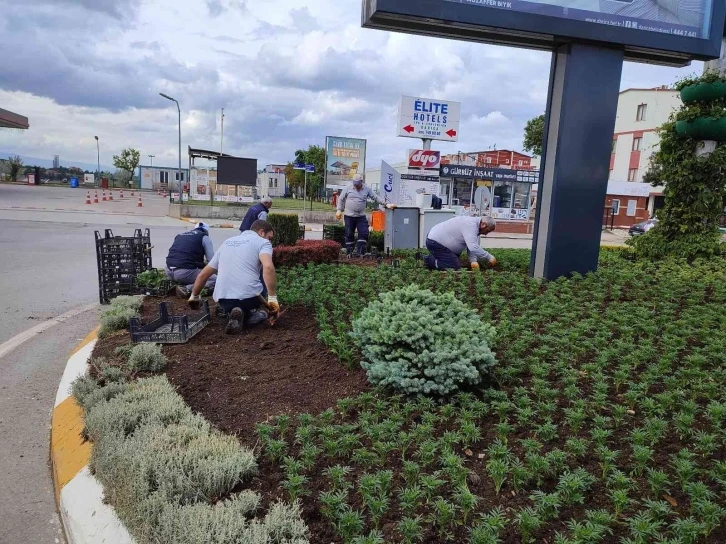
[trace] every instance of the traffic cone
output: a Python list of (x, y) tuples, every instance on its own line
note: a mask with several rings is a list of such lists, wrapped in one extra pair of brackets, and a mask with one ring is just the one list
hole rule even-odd
[(109, 201), (113, 201), (112, 190), (110, 190), (109, 193), (108, 199)]
[(85, 200), (85, 204), (90, 205), (91, 203), (90, 191), (87, 191), (87, 195)]
[(138, 207), (143, 207), (141, 196), (140, 194), (139, 196), (137, 206)]
[(103, 190), (102, 193), (102, 201), (107, 201), (107, 198), (105, 194), (105, 190)]
[(120, 190), (119, 198), (122, 199), (123, 199), (124, 195), (123, 194), (123, 189)]
[(132, 188), (131, 193), (131, 197), (132, 197), (136, 196), (134, 195), (134, 191)]
[(95, 193), (93, 201), (94, 204), (99, 202), (97, 191), (95, 191)]

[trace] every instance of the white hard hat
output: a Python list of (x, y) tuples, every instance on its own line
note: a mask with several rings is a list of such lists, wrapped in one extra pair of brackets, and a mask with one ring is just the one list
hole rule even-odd
[(209, 233), (210, 226), (209, 225), (203, 222), (199, 222), (195, 224), (195, 229), (202, 229)]

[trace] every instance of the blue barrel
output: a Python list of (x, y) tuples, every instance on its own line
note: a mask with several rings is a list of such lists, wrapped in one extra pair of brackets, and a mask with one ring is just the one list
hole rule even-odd
[(78, 188), (78, 178), (73, 177), (71, 178), (70, 179), (70, 187), (73, 188)]

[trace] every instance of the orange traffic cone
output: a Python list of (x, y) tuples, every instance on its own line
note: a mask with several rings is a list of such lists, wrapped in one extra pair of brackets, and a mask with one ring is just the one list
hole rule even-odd
[(132, 188), (131, 193), (131, 197), (132, 197), (136, 196), (134, 195), (134, 191)]
[(109, 201), (113, 201), (112, 190), (109, 191), (109, 195), (108, 199)]
[(99, 201), (97, 191), (95, 191), (94, 200), (93, 198), (93, 203), (99, 203)]
[(87, 195), (85, 200), (85, 204), (90, 205), (91, 203), (90, 191), (87, 191)]
[(137, 207), (143, 207), (141, 196), (139, 196), (138, 200)]
[(120, 190), (119, 198), (123, 199), (124, 195), (123, 194), (123, 189)]
[(107, 201), (107, 198), (105, 194), (105, 190), (103, 190), (102, 193), (102, 201)]

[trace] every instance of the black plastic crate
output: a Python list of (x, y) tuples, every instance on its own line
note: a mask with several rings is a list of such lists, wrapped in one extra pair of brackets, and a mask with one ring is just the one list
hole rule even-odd
[[(208, 300), (204, 300), (201, 314), (192, 316), (182, 315), (169, 315), (167, 303), (162, 301), (159, 305), (159, 318), (146, 325), (142, 325), (139, 318), (131, 318), (129, 326), (130, 335), (133, 343), (146, 342), (166, 344), (176, 344), (185, 343), (210, 323), (210, 313)], [(190, 322), (190, 318), (195, 320)]]
[(95, 231), (95, 236), (99, 289), (99, 299), (102, 304), (108, 304), (115, 296), (140, 294), (135, 281), (135, 276), (152, 268), (150, 229), (136, 229), (133, 236), (129, 237), (114, 236), (112, 229), (105, 229), (103, 237), (99, 231)]

